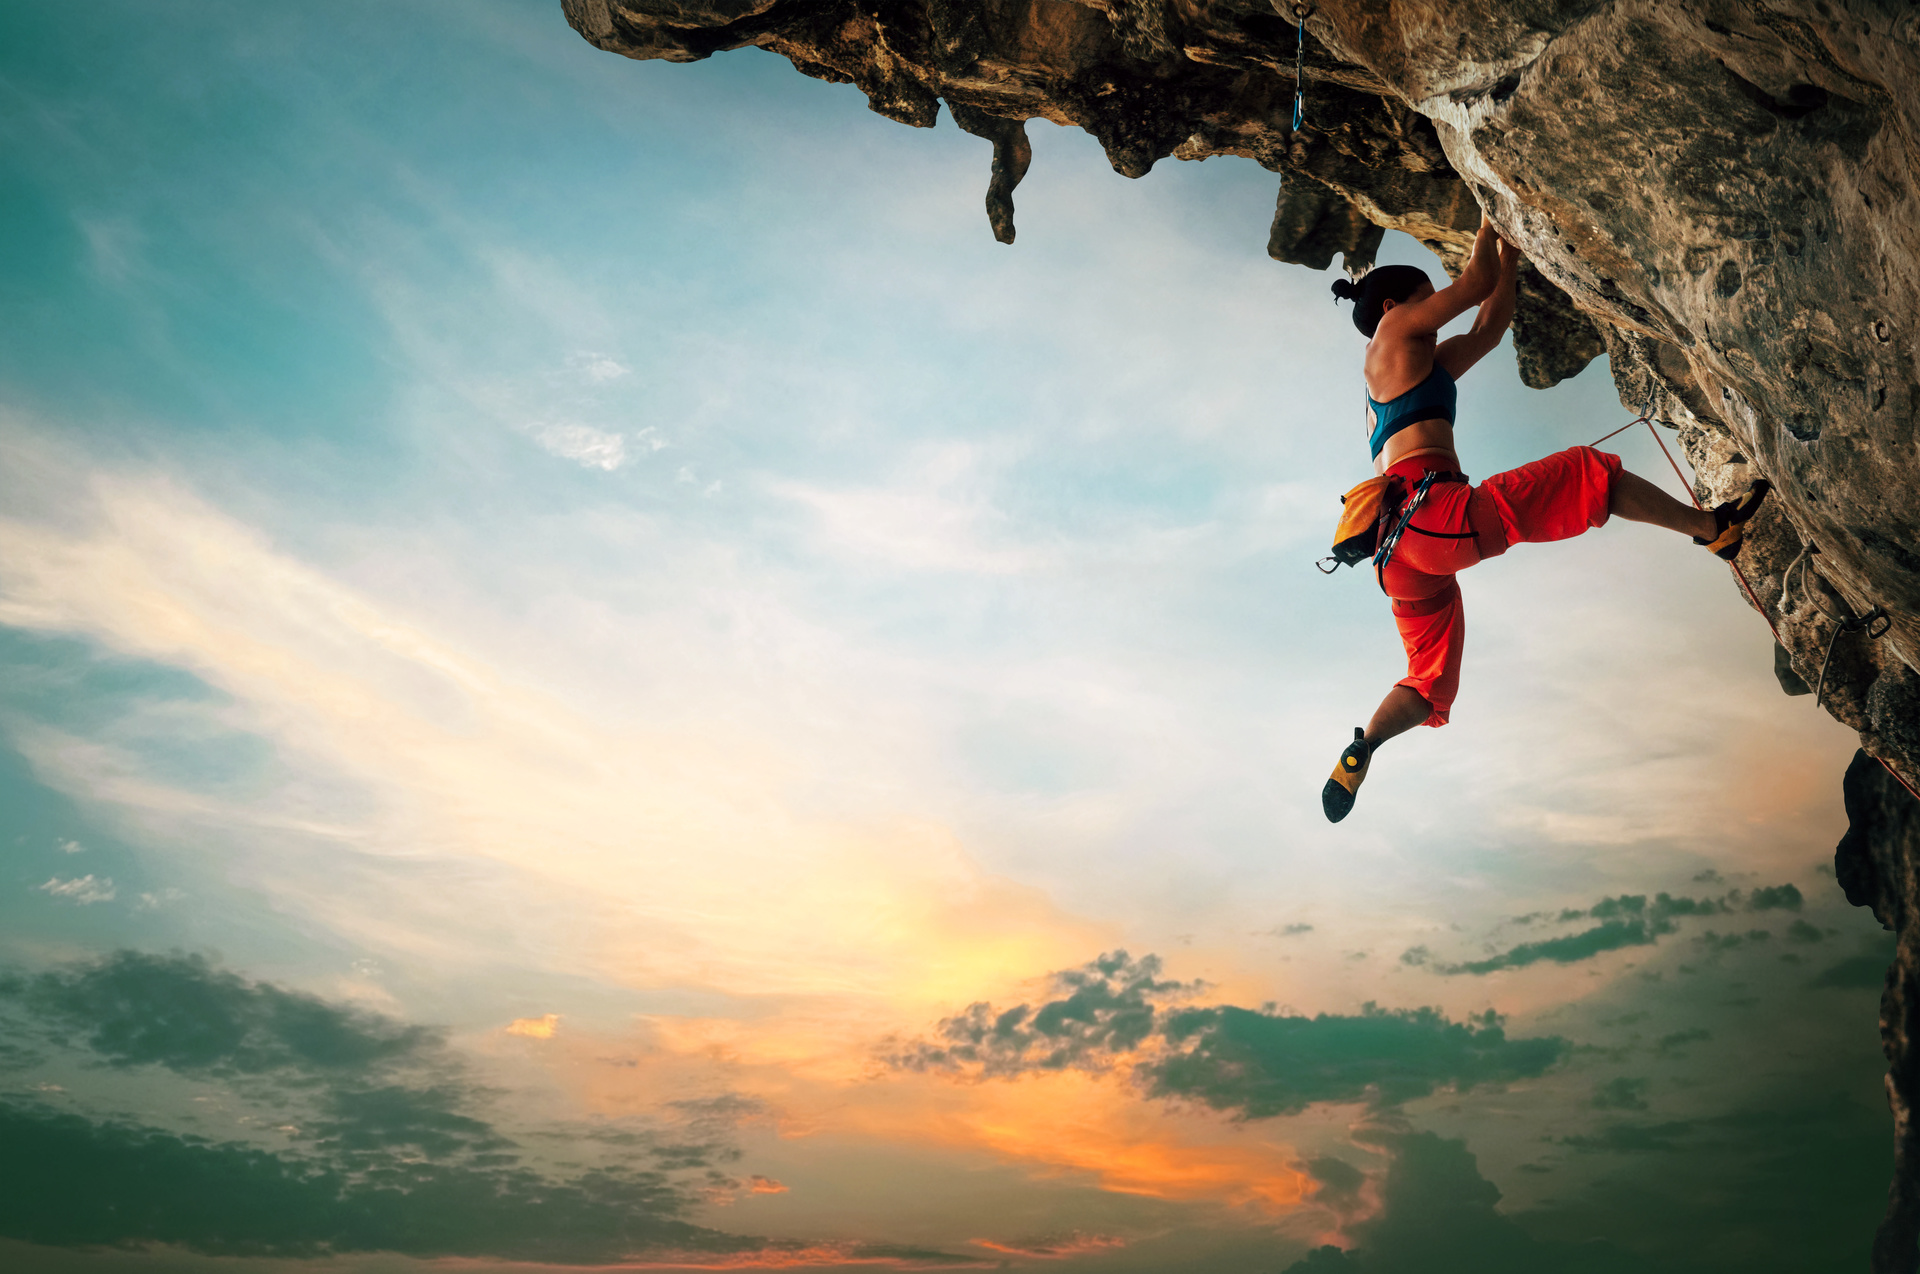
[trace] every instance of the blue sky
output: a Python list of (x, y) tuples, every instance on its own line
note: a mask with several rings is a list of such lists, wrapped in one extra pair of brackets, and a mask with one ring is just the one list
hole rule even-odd
[[(1604, 1238), (1636, 1261), (1704, 1264), (1693, 1231), (1798, 1264), (1852, 1253), (1706, 1208), (1636, 1232), (1618, 1169), (1638, 1152), (1675, 1180), (1728, 1179), (1766, 1200), (1789, 1141), (1845, 1162), (1870, 1225), (1881, 1146), (1871, 967), (1879, 936), (1819, 871), (1839, 833), (1848, 732), (1773, 684), (1767, 634), (1712, 558), (1639, 525), (1513, 553), (1466, 576), (1470, 650), (1455, 724), (1392, 745), (1348, 823), (1325, 825), (1314, 796), (1341, 743), (1399, 671), (1393, 626), (1366, 578), (1315, 574), (1338, 494), (1364, 473), (1357, 339), (1319, 275), (1263, 257), (1275, 179), (1247, 163), (1172, 163), (1129, 183), (1082, 134), (1038, 126), (1012, 248), (993, 242), (982, 211), (988, 147), (950, 127), (911, 131), (752, 49), (691, 66), (630, 63), (592, 50), (545, 3), (343, 4), (319, 11), (202, 4), (9, 9), (0, 29), (0, 943), (19, 1037), (0, 1094), (25, 1127), (198, 1136), (353, 1175), (336, 1129), (376, 1091), (407, 1094), (425, 1127), (481, 1121), (556, 1181), (584, 1168), (557, 1145), (629, 1146), (683, 1194), (621, 1205), (674, 1225), (568, 1258), (909, 1266), (953, 1257), (1120, 1269), (1283, 1268), (1323, 1240), (1393, 1261), (1394, 1221), (1420, 1173), (1476, 1172), (1506, 1197), (1472, 1225), (1529, 1244)], [(1078, 983), (1049, 980), (1116, 949), (1161, 959), (1168, 991), (1095, 979), (1153, 1032), (1085, 1039), (1070, 1065), (974, 1072), (895, 1066), (972, 1003), (1040, 1005)], [(1180, 1048), (1225, 1046), (1233, 1016), (1176, 1040), (1181, 1004), (1320, 1022), (1370, 1081), (1269, 1116), (1222, 1087), (1158, 1095), (1139, 1078)], [(1522, 389), (1503, 350), (1463, 385), (1463, 459), (1485, 475), (1624, 423), (1602, 364), (1548, 394)], [(1510, 1037), (1564, 1045), (1433, 1072), (1430, 1092), (1383, 1099), (1401, 1042), (1365, 1053), (1366, 1003), (1464, 1022), (1493, 1009)], [(24, 1260), (71, 1269), (241, 1258), (186, 1225), (159, 1235), (0, 1221)], [(141, 1012), (186, 996), (253, 1043), (220, 1055), (116, 1051), (96, 1019), (105, 986), (138, 986)], [(386, 1060), (352, 1075), (277, 1033), (286, 995)], [(519, 1236), (368, 1258), (392, 1237), (328, 1238), (341, 1262), (527, 1258), (538, 1209)], [(498, 1185), (477, 1135), (433, 1152), (387, 1126), (393, 1150)], [(1666, 465), (1644, 433), (1618, 440), (1629, 467), (1659, 480)], [(260, 1250), (298, 1269), (321, 1239), (286, 1234)], [(1665, 890), (1702, 910), (1655, 923), (1644, 900)], [(1429, 265), (1418, 245), (1395, 238), (1385, 257)], [(1445, 973), (1508, 952), (1502, 971)]]

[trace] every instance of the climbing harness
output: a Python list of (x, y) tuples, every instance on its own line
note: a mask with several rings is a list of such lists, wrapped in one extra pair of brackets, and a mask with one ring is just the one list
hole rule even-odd
[[(1435, 471), (1428, 471), (1422, 476), (1410, 498), (1405, 502), (1395, 523), (1383, 538), (1373, 558), (1373, 564), (1378, 576), (1390, 561), (1415, 512), (1420, 508), (1435, 482), (1442, 479), (1443, 475)], [(1471, 536), (1458, 536), (1451, 533), (1418, 532), (1441, 538), (1471, 538)], [(1446, 479), (1465, 482), (1464, 475), (1445, 474)]]
[[(1815, 696), (1815, 707), (1819, 705), (1833, 648), (1841, 631), (1865, 631), (1872, 640), (1884, 635), (1891, 625), (1891, 617), (1878, 605), (1864, 616), (1841, 620), (1821, 606), (1822, 612), (1835, 621), (1835, 628), (1830, 636)], [(1696, 509), (1704, 509), (1691, 484), (1682, 473), (1656, 427), (1653, 412), (1655, 394), (1650, 393), (1646, 406), (1638, 417), (1590, 444), (1595, 446), (1639, 424), (1646, 424)], [(1768, 624), (1777, 644), (1782, 645), (1779, 630), (1767, 608), (1762, 606), (1738, 562), (1729, 562), (1738, 583), (1754, 608)], [(1919, 802), (1920, 792), (1886, 760), (1876, 757), (1890, 776)], [(1794, 568), (1818, 549), (1809, 544), (1789, 567), (1783, 582), (1783, 605)]]
[(1383, 572), (1405, 531), (1440, 539), (1473, 539), (1475, 532), (1456, 533), (1433, 531), (1410, 523), (1435, 483), (1468, 483), (1468, 478), (1462, 474), (1429, 470), (1422, 476), (1410, 497), (1405, 494), (1405, 480), (1398, 474), (1384, 474), (1369, 478), (1342, 497), (1343, 508), (1331, 555), (1314, 563), (1323, 574), (1332, 574), (1342, 565), (1354, 565), (1370, 557), (1384, 593)]

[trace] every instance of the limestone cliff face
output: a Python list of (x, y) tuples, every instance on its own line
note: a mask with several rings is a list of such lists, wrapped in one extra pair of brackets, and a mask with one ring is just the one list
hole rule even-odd
[(1897, 953), (1888, 975), (1881, 1006), (1881, 1032), (1889, 1064), (1887, 1090), (1894, 1117), (1895, 1173), (1887, 1215), (1874, 1244), (1874, 1269), (1880, 1272), (1913, 1270), (1920, 1238), (1920, 1122), (1915, 1122), (1913, 1097), (1920, 1092), (1920, 956), (1920, 801), (1901, 788), (1885, 768), (1861, 751), (1845, 774), (1844, 791), (1850, 827), (1835, 853), (1835, 873), (1851, 904), (1869, 907), (1884, 926), (1899, 933)]
[[(960, 127), (994, 144), (988, 215), (999, 238), (1013, 241), (1013, 191), (1031, 158), (1023, 126), (1032, 117), (1079, 126), (1100, 140), (1117, 172), (1138, 178), (1164, 157), (1245, 156), (1283, 177), (1268, 251), (1283, 261), (1364, 268), (1387, 227), (1411, 232), (1457, 270), (1483, 208), (1530, 259), (1514, 331), (1523, 380), (1545, 388), (1607, 350), (1622, 401), (1678, 429), (1706, 502), (1728, 497), (1762, 474), (1778, 488), (1741, 555), (1746, 587), (1780, 638), (1782, 686), (1819, 688), (1822, 706), (1861, 734), (1862, 748), (1914, 788), (1920, 783), (1920, 188), (1920, 4), (1910, 0), (1317, 0), (1298, 31), (1291, 0), (1284, 0), (990, 0), (562, 0), (568, 21), (596, 46), (630, 57), (689, 61), (750, 44), (782, 54), (807, 75), (857, 85), (881, 115), (929, 127), (944, 103)], [(1896, 983), (1920, 967), (1920, 908), (1905, 906)], [(1897, 1058), (1891, 1085), (1902, 1130), (1920, 1075)], [(1912, 1218), (1902, 1236), (1883, 1244), (1880, 1269), (1914, 1269)], [(1911, 825), (1885, 862), (1914, 877)], [(1296, 56), (1309, 102), (1302, 127), (1292, 127)]]

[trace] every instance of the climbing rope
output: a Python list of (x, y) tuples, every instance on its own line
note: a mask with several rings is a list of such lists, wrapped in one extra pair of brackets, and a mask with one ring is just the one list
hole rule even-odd
[[(1843, 631), (1865, 631), (1871, 640), (1883, 636), (1891, 626), (1891, 617), (1878, 605), (1864, 616), (1841, 620), (1816, 601), (1816, 605), (1835, 625), (1827, 646), (1815, 695), (1815, 707), (1819, 706), (1832, 653), (1838, 637)], [(1691, 483), (1684, 476), (1656, 427), (1653, 415), (1654, 394), (1650, 394), (1646, 405), (1638, 417), (1590, 444), (1595, 446), (1640, 424), (1645, 423), (1696, 508), (1704, 511)], [(1731, 563), (1734, 575), (1753, 606), (1767, 623), (1777, 645), (1784, 646), (1771, 614), (1762, 606), (1736, 560)], [(1920, 792), (1884, 759), (1876, 757), (1890, 776), (1916, 800), (1920, 802)], [(1815, 546), (1807, 545), (1789, 567), (1783, 582), (1783, 608), (1787, 599), (1793, 568), (1816, 552)]]

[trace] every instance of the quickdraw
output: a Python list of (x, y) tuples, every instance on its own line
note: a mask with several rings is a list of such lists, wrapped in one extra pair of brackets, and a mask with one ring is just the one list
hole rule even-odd
[(1436, 471), (1427, 471), (1421, 478), (1414, 491), (1404, 503), (1394, 524), (1382, 539), (1372, 561), (1378, 574), (1390, 560), (1413, 515), (1424, 501), (1437, 476)]
[(1292, 11), (1297, 21), (1296, 64), (1296, 88), (1291, 130), (1298, 133), (1303, 121), (1303, 59), (1305, 36), (1304, 20), (1315, 11), (1310, 5), (1295, 4)]
[(1885, 634), (1891, 626), (1891, 617), (1878, 605), (1865, 615), (1836, 622), (1826, 648), (1815, 693), (1815, 708), (1820, 706), (1832, 654), (1838, 638), (1844, 632), (1865, 631), (1870, 640), (1877, 639)]

